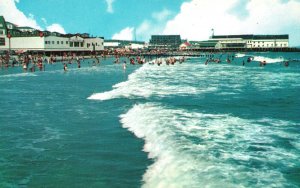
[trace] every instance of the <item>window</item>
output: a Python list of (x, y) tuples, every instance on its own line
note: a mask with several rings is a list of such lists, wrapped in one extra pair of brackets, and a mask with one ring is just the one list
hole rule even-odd
[(79, 47), (79, 42), (74, 42), (74, 47)]
[(70, 42), (66, 41), (66, 45), (67, 44)]
[(70, 47), (73, 47), (73, 42), (70, 42)]
[(45, 41), (45, 45), (46, 44), (49, 42)]
[(61, 44), (63, 44), (63, 41), (61, 41)]
[(59, 44), (59, 41), (57, 41), (57, 44)]
[(83, 47), (83, 42), (81, 42), (80, 45), (80, 47)]
[(0, 46), (5, 46), (5, 38), (0, 38)]
[(52, 41), (52, 44), (54, 44), (54, 41)]
[(0, 30), (0, 35), (4, 35), (4, 30)]

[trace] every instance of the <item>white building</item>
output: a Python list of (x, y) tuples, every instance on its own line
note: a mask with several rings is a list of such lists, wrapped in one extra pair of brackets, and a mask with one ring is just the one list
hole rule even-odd
[[(7, 25), (5, 21), (3, 16), (0, 16), (0, 50), (28, 51), (43, 51), (47, 52), (56, 51), (100, 51), (104, 50), (104, 39), (100, 37), (88, 37), (85, 33), (84, 37), (78, 36), (81, 34), (75, 35), (66, 35), (60, 34), (56, 32), (52, 33), (48, 31), (39, 31), (29, 27), (22, 27), (20, 28), (24, 30), (22, 31), (19, 29), (20, 27), (15, 27), (15, 25), (10, 23)], [(7, 28), (9, 24), (12, 29)]]
[(120, 40), (105, 40), (104, 43), (104, 47), (107, 49), (121, 48), (130, 49), (143, 49), (147, 47), (147, 44), (145, 42), (139, 41)]
[(214, 40), (219, 42), (221, 48), (284, 48), (289, 47), (289, 35), (285, 34), (286, 35), (220, 35), (212, 36), (210, 40)]
[[(0, 50), (13, 50), (17, 51), (21, 50), (26, 51), (100, 51), (104, 50), (103, 42), (103, 38), (82, 38), (78, 36), (74, 36), (69, 38), (67, 37), (49, 36), (45, 36), (39, 37), (41, 36), (18, 37), (11, 37), (10, 39), (6, 36), (0, 36)], [(1, 37), (2, 39), (2, 46), (1, 43)]]
[(119, 44), (121, 44), (119, 40), (105, 40), (104, 43), (104, 47), (107, 48), (118, 48), (122, 45)]

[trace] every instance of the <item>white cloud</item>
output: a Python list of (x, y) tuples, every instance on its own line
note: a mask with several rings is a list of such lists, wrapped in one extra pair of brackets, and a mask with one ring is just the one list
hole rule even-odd
[(113, 9), (113, 4), (114, 0), (105, 0), (107, 4), (107, 12), (109, 13), (113, 13), (114, 12)]
[(158, 12), (154, 12), (152, 15), (152, 17), (156, 19), (158, 21), (162, 21), (168, 18), (168, 15), (169, 17), (172, 13), (171, 11), (167, 9), (163, 9), (162, 11)]
[(152, 19), (147, 19), (142, 22), (137, 28), (136, 30), (137, 40), (143, 40), (148, 41), (151, 36), (152, 35), (156, 34), (160, 34), (163, 32), (165, 25), (166, 22), (168, 18), (169, 17), (173, 14), (172, 13), (171, 11), (167, 9), (164, 9), (158, 12), (153, 12), (152, 15)]
[(133, 36), (134, 28), (132, 27), (127, 27), (125, 28), (118, 33), (115, 33), (112, 37), (112, 39), (125, 40), (133, 40)]
[(193, 1), (183, 3), (180, 12), (173, 19), (168, 21), (162, 34), (181, 34), (182, 38), (186, 38), (194, 40), (206, 40), (211, 34), (211, 28), (215, 28), (215, 34), (290, 34), (290, 43), (297, 41), (299, 45), (300, 38), (299, 32), (300, 24), (300, 2), (296, 0), (290, 0), (287, 2), (283, 2), (280, 0), (256, 0), (246, 1), (246, 11), (248, 11), (245, 18), (241, 19), (236, 15), (231, 12), (233, 7), (238, 4), (239, 0), (191, 0)]
[(63, 27), (59, 24), (53, 24), (49, 26), (48, 25), (46, 29), (49, 31), (54, 32), (60, 32), (58, 33), (66, 34), (66, 33)]
[(47, 20), (45, 18), (41, 18), (42, 21), (44, 25), (48, 25), (47, 22)]
[[(40, 30), (44, 30), (44, 28), (38, 24), (33, 14), (30, 13), (27, 17), (21, 10), (20, 10), (16, 7), (16, 3), (19, 3), (20, 0), (0, 0), (1, 2), (0, 11), (0, 15), (3, 15), (6, 21), (8, 21), (15, 24), (19, 26), (27, 26)], [(47, 22), (45, 18), (41, 18), (42, 22), (46, 25), (45, 27), (48, 28), (52, 29), (52, 31), (63, 32), (65, 33), (65, 31), (63, 27), (59, 24), (55, 23), (51, 25), (48, 26)]]
[(19, 26), (27, 26), (32, 27), (36, 29), (42, 30), (43, 29), (39, 26), (34, 18), (35, 17), (31, 14), (27, 17), (24, 13), (17, 8), (15, 3), (17, 3), (20, 1), (18, 0), (1, 0), (0, 13), (0, 15), (3, 15), (7, 22), (8, 21), (9, 21)]

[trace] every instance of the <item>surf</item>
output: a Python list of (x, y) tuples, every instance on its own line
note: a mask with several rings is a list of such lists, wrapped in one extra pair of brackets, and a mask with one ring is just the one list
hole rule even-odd
[[(279, 187), (292, 186), (283, 176), (284, 169), (275, 169), (265, 163), (265, 161), (271, 161), (279, 166), (286, 166), (292, 165), (294, 160), (298, 158), (296, 149), (291, 150), (277, 146), (273, 136), (278, 135), (293, 138), (295, 135), (281, 128), (289, 125), (296, 126), (294, 122), (271, 120), (268, 125), (264, 124), (265, 119), (253, 120), (244, 119), (226, 114), (208, 114), (177, 108), (165, 106), (159, 103), (146, 103), (135, 105), (127, 112), (119, 117), (122, 127), (127, 129), (132, 132), (135, 136), (145, 141), (144, 151), (148, 153), (148, 157), (154, 160), (153, 164), (149, 166), (143, 177), (144, 187), (223, 187), (262, 187), (271, 185)], [(253, 184), (250, 182), (257, 182)]]

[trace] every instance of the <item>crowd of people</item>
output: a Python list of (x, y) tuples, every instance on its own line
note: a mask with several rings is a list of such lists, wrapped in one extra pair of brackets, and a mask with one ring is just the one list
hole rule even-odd
[[(79, 56), (74, 53), (70, 54), (65, 53), (60, 56), (54, 55), (46, 56), (42, 54), (24, 54), (16, 56), (11, 56), (7, 54), (0, 56), (0, 68), (17, 67), (22, 66), (24, 72), (31, 71), (29, 72), (34, 72), (37, 70), (41, 71), (45, 71), (45, 65), (47, 64), (62, 63), (64, 72), (68, 70), (68, 64), (77, 64), (77, 68), (81, 68), (81, 63), (86, 59), (90, 59), (88, 62), (92, 61), (92, 66), (100, 65), (100, 59), (105, 59), (108, 57), (114, 57), (113, 63), (118, 64), (122, 63), (124, 71), (128, 65), (140, 65), (144, 64), (148, 62), (153, 65), (157, 65), (159, 66), (164, 63), (167, 65), (173, 65), (177, 62), (181, 64), (185, 61), (185, 57), (183, 56), (179, 58), (172, 57), (165, 57), (163, 58), (159, 56), (146, 56), (135, 54), (128, 54), (118, 53), (113, 55), (105, 54), (91, 55), (87, 56), (79, 55)], [(233, 54), (228, 54), (224, 53), (220, 54), (208, 53), (204, 53), (199, 56), (206, 59), (203, 64), (207, 65), (210, 63), (220, 63), (225, 62), (229, 64), (235, 61), (236, 55), (232, 53)], [(254, 61), (254, 57), (250, 56), (246, 56), (242, 58), (242, 66), (245, 66), (246, 62), (250, 63)], [(263, 67), (267, 65), (267, 61), (260, 61), (259, 66)], [(280, 63), (287, 67), (289, 66), (289, 61), (284, 61)]]

